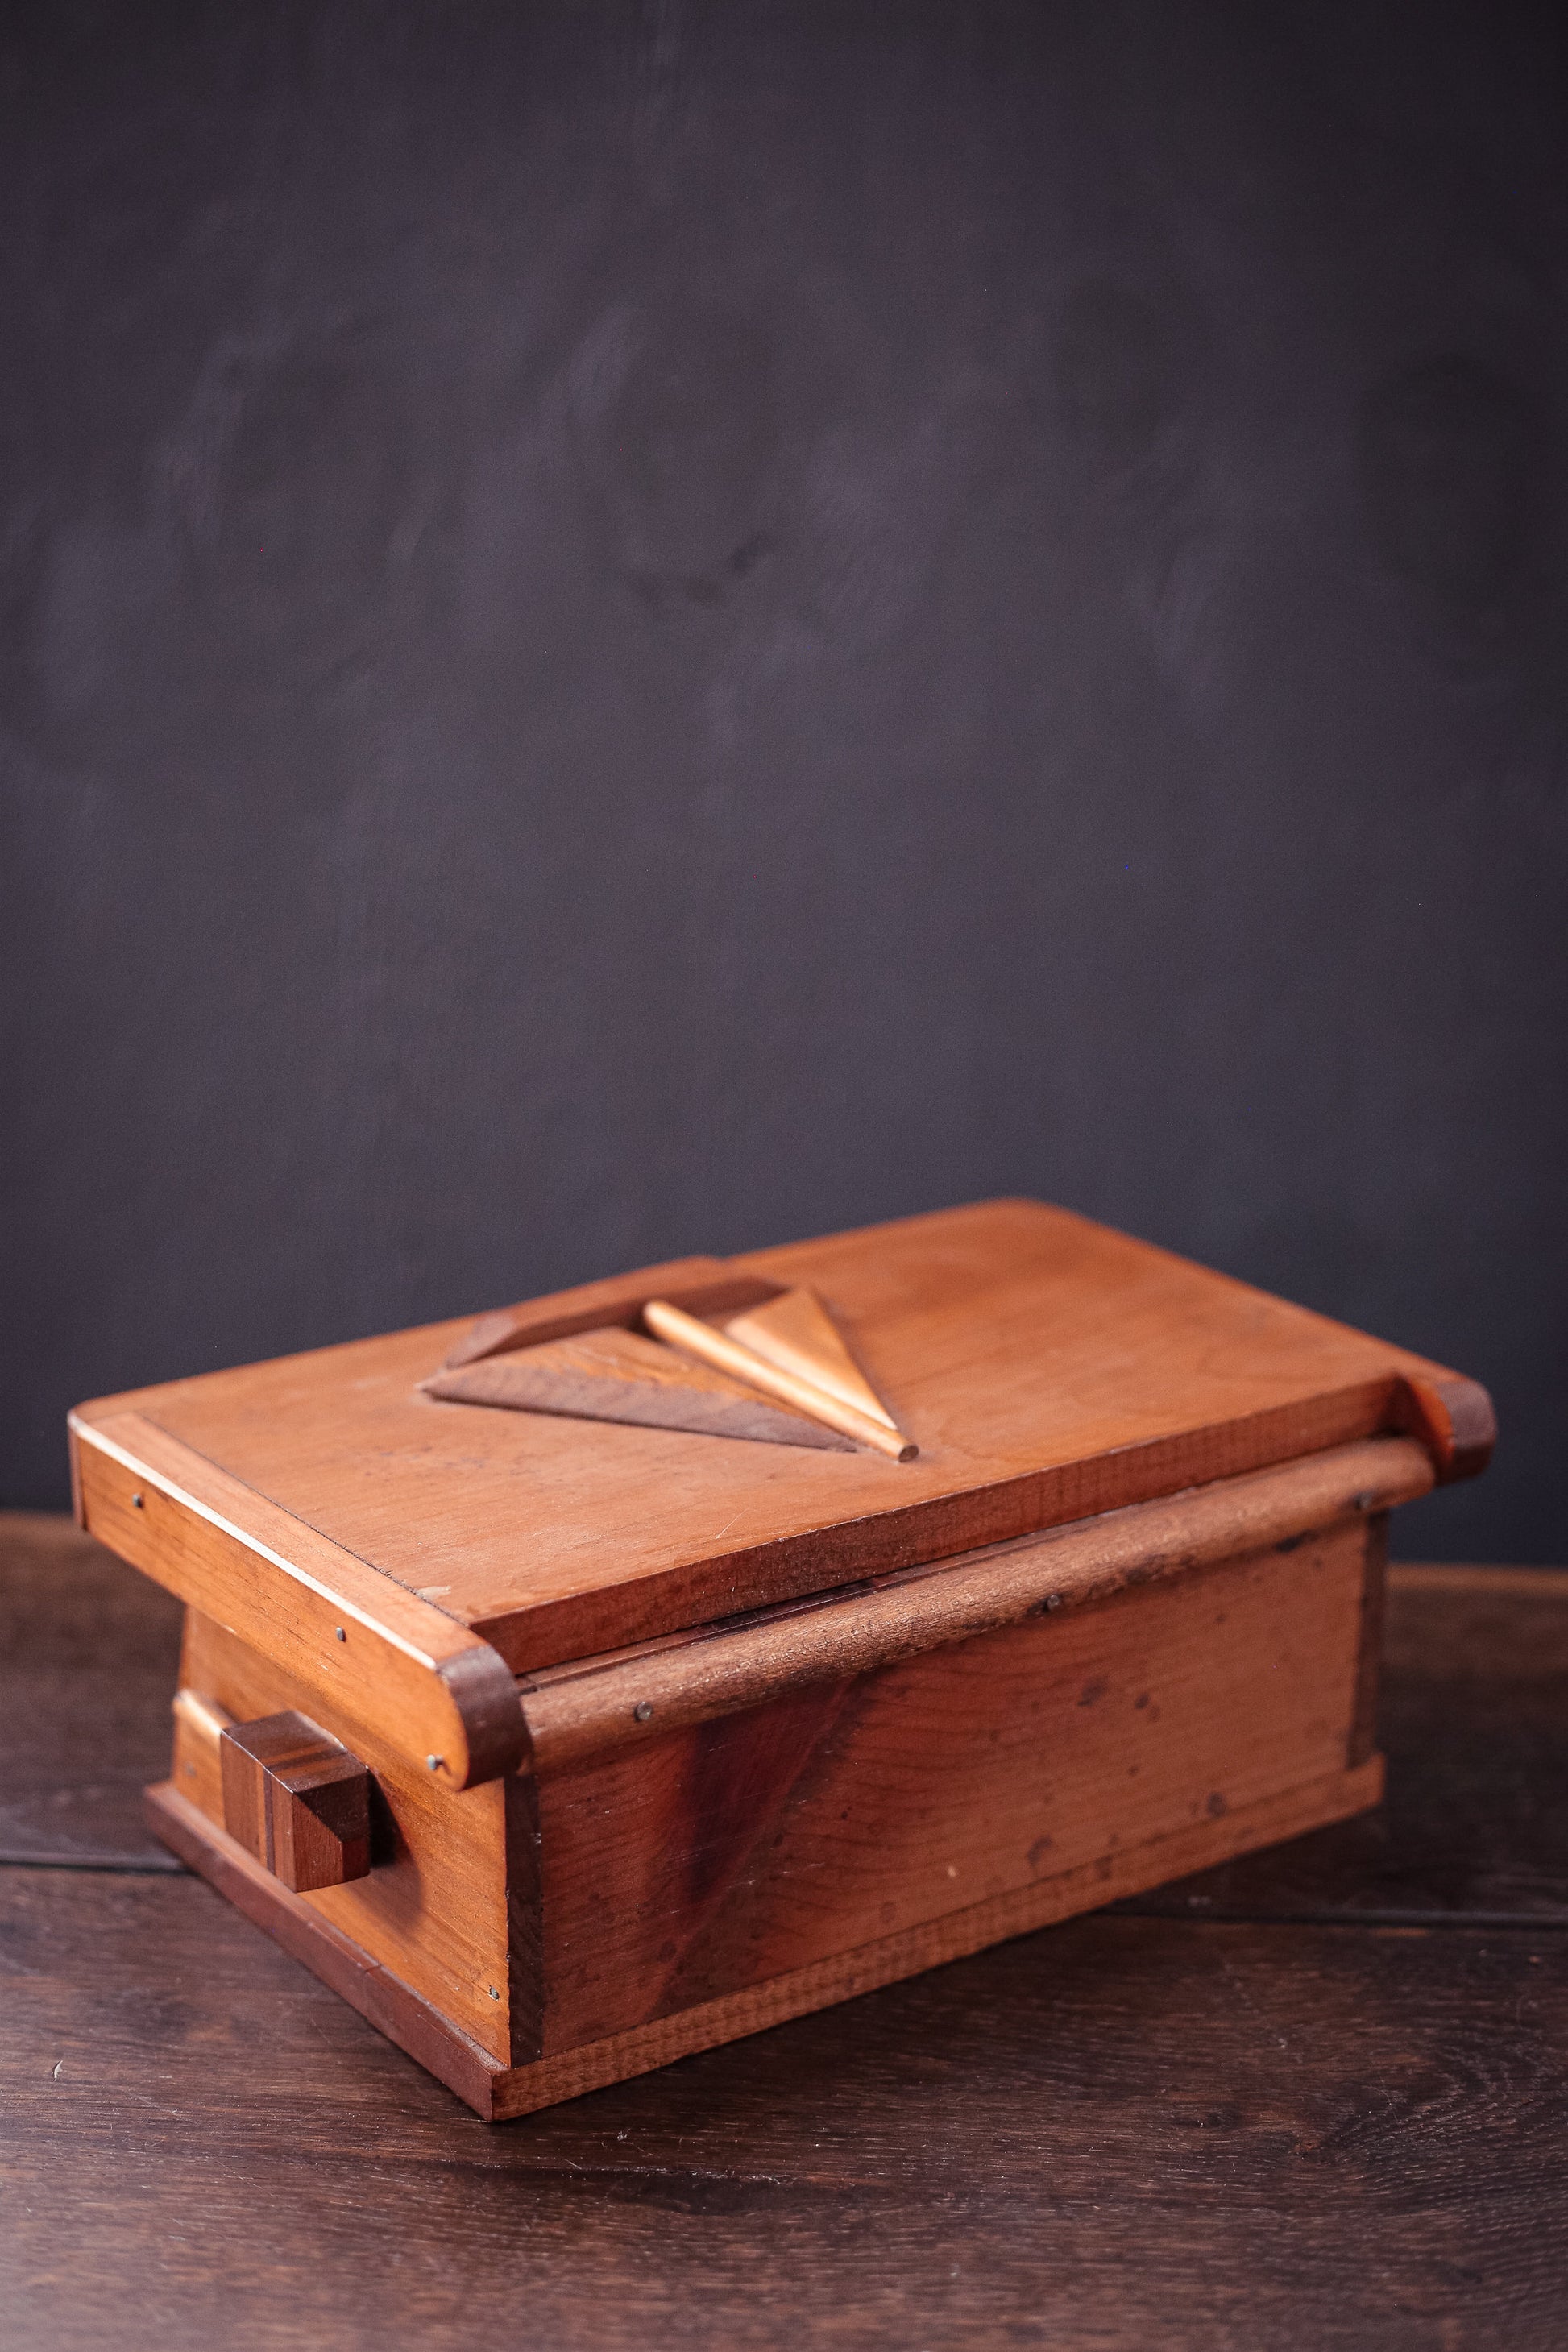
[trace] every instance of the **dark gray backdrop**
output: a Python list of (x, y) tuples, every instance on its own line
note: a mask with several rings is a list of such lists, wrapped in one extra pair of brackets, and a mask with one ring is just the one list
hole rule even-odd
[(1052, 1196), (1453, 1362), (1494, 1386), (1506, 1433), (1492, 1476), (1407, 1518), (1406, 1549), (1515, 1559), (1563, 1558), (1568, 804), (1562, 449), (1568, 112), (1552, 9), (1148, 5), (340, 5), (207, 6), (60, 5), (5, 18), (0, 446), (7, 1177), (0, 1497), (62, 1497), (62, 1412), (74, 1397), (489, 1304), (674, 1252), (731, 1249), (1007, 1189)]

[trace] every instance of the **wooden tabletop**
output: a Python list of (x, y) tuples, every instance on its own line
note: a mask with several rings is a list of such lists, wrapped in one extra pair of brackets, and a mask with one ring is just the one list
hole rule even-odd
[(165, 1769), (176, 1607), (59, 1521), (14, 1517), (0, 1524), (0, 2332), (6, 2347), (1194, 2347), (1559, 2351), (1568, 2323), (1568, 1573), (1431, 1568), (1394, 1571), (1384, 1723), (1391, 1796), (1380, 1813), (508, 2126), (486, 2127), (152, 1842), (140, 1820), (140, 1785)]

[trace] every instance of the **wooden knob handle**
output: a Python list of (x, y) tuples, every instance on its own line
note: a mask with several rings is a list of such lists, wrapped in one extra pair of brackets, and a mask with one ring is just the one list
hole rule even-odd
[(292, 1710), (248, 1723), (226, 1725), (219, 1738), (225, 1825), (229, 1835), (294, 1893), (309, 1893), (365, 1876), (370, 1869), (370, 1773), (349, 1750), (310, 1719)]

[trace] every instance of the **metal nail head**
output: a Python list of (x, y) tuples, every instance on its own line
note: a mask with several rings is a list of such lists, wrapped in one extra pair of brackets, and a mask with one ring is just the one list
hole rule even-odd
[(637, 1704), (633, 1710), (634, 1719), (640, 1723), (645, 1723), (651, 1719), (655, 1710), (651, 1702), (645, 1700)]

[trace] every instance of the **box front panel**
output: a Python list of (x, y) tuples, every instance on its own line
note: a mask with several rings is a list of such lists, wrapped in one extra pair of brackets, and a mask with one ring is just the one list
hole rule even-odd
[(1118, 1855), (1338, 1771), (1365, 1750), (1363, 1603), (1382, 1534), (1362, 1521), (1061, 1617), (1046, 1616), (851, 1684), (828, 1685), (544, 1779), (539, 1788), (543, 2049), (556, 2052), (623, 2031), (1011, 1891), (1089, 1866), (1110, 1879)]

